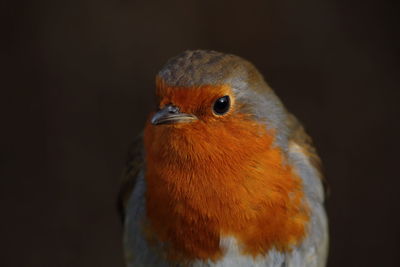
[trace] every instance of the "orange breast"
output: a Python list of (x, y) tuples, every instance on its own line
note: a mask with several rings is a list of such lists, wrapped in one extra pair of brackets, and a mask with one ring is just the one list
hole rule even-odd
[(147, 191), (146, 195), (149, 237), (166, 243), (169, 257), (176, 260), (207, 259), (216, 260), (224, 254), (219, 245), (220, 236), (234, 236), (243, 247), (243, 253), (253, 255), (265, 254), (273, 247), (284, 252), (301, 241), (305, 234), (306, 225), (309, 219), (308, 209), (303, 200), (301, 180), (296, 176), (291, 167), (285, 164), (282, 152), (273, 143), (273, 132), (268, 132), (265, 127), (242, 114), (236, 113), (221, 120), (199, 121), (188, 124), (154, 126), (148, 123), (145, 130), (146, 168)]

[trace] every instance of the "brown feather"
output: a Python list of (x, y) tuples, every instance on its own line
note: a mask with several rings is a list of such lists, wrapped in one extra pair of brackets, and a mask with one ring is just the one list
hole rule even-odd
[(141, 169), (144, 165), (144, 157), (143, 136), (142, 132), (133, 142), (129, 148), (128, 155), (125, 168), (122, 175), (120, 185), (120, 189), (118, 195), (117, 204), (117, 208), (122, 222), (124, 221), (126, 210), (127, 203), (133, 189), (136, 183), (136, 178)]
[(329, 186), (326, 179), (324, 178), (323, 171), (323, 167), (319, 156), (313, 143), (312, 139), (306, 132), (303, 126), (294, 115), (288, 112), (288, 116), (287, 123), (290, 133), (289, 137), (289, 141), (294, 142), (300, 146), (305, 154), (309, 159), (312, 166), (317, 170), (320, 177), (323, 183), (325, 194), (325, 199), (329, 194)]

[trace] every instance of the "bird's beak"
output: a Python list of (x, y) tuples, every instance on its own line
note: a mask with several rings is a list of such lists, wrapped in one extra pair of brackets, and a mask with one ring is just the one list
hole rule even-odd
[(170, 124), (177, 123), (192, 122), (198, 120), (198, 119), (195, 115), (184, 113), (179, 112), (179, 108), (172, 105), (167, 105), (162, 109), (156, 112), (153, 116), (151, 120), (152, 125)]

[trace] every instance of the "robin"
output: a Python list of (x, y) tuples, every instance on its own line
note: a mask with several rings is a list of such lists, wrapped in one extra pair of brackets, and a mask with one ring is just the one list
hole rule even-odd
[(326, 264), (328, 241), (327, 219), (323, 205), (324, 197), (319, 158), (309, 137), (295, 117), (288, 112), (258, 71), (251, 63), (237, 56), (211, 51), (187, 51), (168, 61), (156, 77), (157, 110), (150, 115), (142, 134), (135, 143), (126, 168), (119, 198), (124, 227), (124, 244), (127, 266), (265, 266), (320, 267)]

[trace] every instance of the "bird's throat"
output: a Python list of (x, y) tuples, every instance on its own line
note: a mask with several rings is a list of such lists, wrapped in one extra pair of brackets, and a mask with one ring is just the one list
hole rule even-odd
[(200, 123), (181, 128), (171, 127), (158, 127), (148, 124), (145, 131), (146, 169), (147, 192), (146, 194), (147, 216), (149, 224), (149, 238), (166, 244), (167, 253), (170, 259), (182, 260), (207, 259), (216, 260), (224, 254), (220, 246), (220, 238), (224, 236), (233, 236), (240, 242), (244, 254), (254, 255), (267, 254), (271, 247), (285, 252), (301, 241), (304, 236), (309, 218), (307, 206), (303, 199), (302, 186), (301, 181), (290, 166), (285, 163), (282, 151), (273, 144), (273, 132), (269, 132), (262, 126), (252, 121), (235, 118), (216, 128)]

